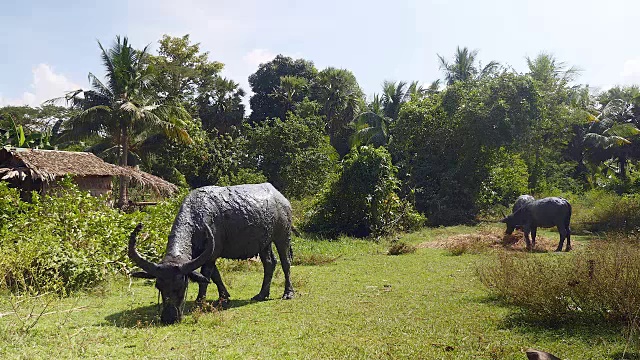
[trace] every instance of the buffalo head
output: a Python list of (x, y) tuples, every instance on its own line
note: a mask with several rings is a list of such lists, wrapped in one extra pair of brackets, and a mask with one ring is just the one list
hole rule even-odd
[(511, 215), (504, 217), (501, 221), (501, 222), (506, 224), (507, 225), (506, 232), (507, 235), (511, 235), (515, 229), (518, 225), (517, 222), (512, 215)]
[(162, 305), (161, 322), (164, 324), (172, 324), (182, 319), (182, 312), (188, 280), (207, 283), (210, 281), (195, 270), (203, 265), (211, 258), (214, 246), (213, 235), (210, 228), (206, 225), (207, 239), (205, 249), (198, 257), (185, 263), (176, 263), (168, 262), (154, 263), (143, 258), (137, 251), (135, 247), (137, 235), (142, 228), (142, 224), (138, 224), (131, 234), (128, 249), (128, 254), (131, 260), (144, 271), (136, 272), (131, 275), (134, 277), (152, 279), (156, 279), (156, 288), (160, 291), (162, 298)]

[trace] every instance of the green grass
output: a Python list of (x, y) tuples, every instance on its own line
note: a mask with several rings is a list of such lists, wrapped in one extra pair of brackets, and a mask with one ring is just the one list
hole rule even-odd
[[(516, 310), (505, 306), (490, 297), (475, 275), (477, 262), (487, 259), (487, 254), (450, 256), (444, 250), (420, 249), (413, 253), (396, 256), (385, 255), (390, 244), (355, 240), (317, 241), (296, 238), (294, 244), (295, 256), (304, 259), (291, 269), (297, 298), (286, 302), (278, 299), (283, 290), (283, 276), (279, 267), (272, 286), (273, 300), (259, 303), (247, 301), (259, 291), (262, 273), (260, 264), (224, 262), (221, 272), (232, 297), (232, 308), (205, 312), (190, 309), (182, 323), (170, 326), (157, 325), (157, 292), (150, 281), (134, 280), (130, 287), (127, 279), (117, 278), (91, 292), (53, 301), (31, 329), (26, 331), (10, 305), (21, 300), (5, 294), (0, 299), (0, 358), (183, 358), (190, 359), (213, 358), (262, 359), (285, 358), (319, 359), (344, 358), (499, 359), (526, 358), (522, 350), (531, 347), (551, 352), (564, 359), (619, 359), (626, 345), (621, 329), (580, 323), (552, 329), (520, 319)], [(429, 229), (402, 236), (399, 240), (413, 245), (440, 237), (475, 231), (471, 226)], [(24, 300), (16, 305), (23, 319), (34, 306), (35, 316), (50, 299), (46, 297)], [(198, 287), (193, 284), (189, 287), (188, 308), (192, 307)], [(215, 299), (217, 293), (213, 284), (209, 289), (209, 299)]]

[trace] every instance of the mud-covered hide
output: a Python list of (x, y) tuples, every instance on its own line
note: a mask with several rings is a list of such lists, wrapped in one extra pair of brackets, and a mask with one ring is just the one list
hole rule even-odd
[(197, 256), (204, 247), (205, 240), (203, 224), (208, 224), (214, 233), (214, 256), (233, 259), (247, 259), (255, 256), (275, 239), (287, 238), (291, 225), (291, 208), (288, 200), (283, 196), (269, 183), (225, 187), (209, 186), (193, 190), (185, 199), (174, 222), (169, 238), (164, 263), (179, 263)]

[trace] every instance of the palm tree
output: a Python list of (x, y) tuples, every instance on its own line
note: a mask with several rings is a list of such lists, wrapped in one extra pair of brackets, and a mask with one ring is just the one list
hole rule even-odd
[(637, 128), (634, 122), (633, 110), (633, 105), (621, 99), (616, 99), (608, 102), (590, 124), (584, 137), (584, 143), (593, 158), (609, 158), (617, 160), (618, 167), (616, 172), (621, 179), (626, 179), (626, 167), (630, 151), (629, 146), (632, 142), (632, 138), (640, 134), (640, 129)]
[(198, 106), (198, 114), (202, 122), (203, 128), (207, 130), (217, 129), (219, 133), (224, 134), (228, 132), (232, 126), (239, 127), (243, 120), (245, 108), (242, 99), (245, 95), (245, 91), (241, 88), (239, 84), (232, 80), (217, 76), (206, 80), (207, 84), (200, 84), (200, 93), (196, 99)]
[[(350, 143), (352, 148), (370, 144), (376, 147), (387, 145), (390, 139), (389, 129), (392, 119), (386, 116), (380, 111), (370, 108), (370, 110), (359, 114), (354, 120), (355, 132), (350, 139)], [(374, 95), (374, 100), (377, 95)]]
[[(394, 120), (398, 117), (400, 110), (402, 104), (411, 99), (411, 87), (406, 85), (408, 84), (403, 81), (398, 82), (390, 81), (384, 81), (383, 84), (382, 102), (384, 110), (384, 115)], [(413, 86), (416, 87), (417, 83)]]
[(540, 53), (537, 57), (533, 59), (526, 57), (527, 64), (529, 69), (529, 75), (534, 79), (544, 84), (554, 84), (563, 87), (573, 80), (579, 75), (580, 71), (577, 67), (569, 67), (563, 62), (558, 61), (553, 55), (546, 53)]
[(462, 81), (462, 82), (474, 79), (478, 79), (489, 75), (495, 73), (499, 66), (498, 62), (492, 61), (483, 67), (479, 62), (476, 66), (476, 61), (478, 50), (470, 50), (466, 47), (463, 48), (457, 47), (453, 62), (449, 63), (443, 56), (439, 55), (438, 56), (440, 63), (440, 69), (444, 70), (445, 74), (445, 79), (448, 85), (451, 85), (457, 81)]
[(322, 113), (325, 117), (327, 131), (329, 135), (331, 144), (342, 158), (349, 150), (349, 130), (348, 125), (360, 111), (363, 101), (363, 94), (354, 75), (348, 70), (329, 67), (318, 74), (317, 82), (314, 85), (314, 99), (317, 100), (322, 108)]
[(282, 102), (283, 106), (281, 117), (281, 120), (285, 120), (287, 112), (294, 110), (296, 99), (300, 97), (300, 95), (305, 93), (308, 88), (309, 82), (307, 79), (301, 77), (288, 75), (280, 77), (280, 84), (270, 96)]
[[(66, 98), (73, 106), (82, 110), (78, 116), (71, 118), (65, 126), (67, 130), (62, 136), (76, 140), (91, 138), (97, 140), (105, 153), (114, 152), (118, 154), (121, 166), (127, 166), (133, 138), (156, 133), (161, 130), (169, 137), (185, 142), (192, 142), (184, 127), (189, 115), (182, 107), (172, 103), (156, 103), (158, 97), (150, 90), (149, 83), (153, 75), (146, 62), (148, 46), (139, 51), (133, 48), (126, 37), (117, 36), (112, 48), (105, 49), (99, 41), (98, 44), (102, 52), (101, 56), (106, 72), (106, 84), (102, 83), (95, 75), (89, 73), (88, 77), (92, 90), (78, 90), (67, 94)], [(122, 207), (127, 201), (128, 178), (120, 176), (120, 193), (118, 205)]]

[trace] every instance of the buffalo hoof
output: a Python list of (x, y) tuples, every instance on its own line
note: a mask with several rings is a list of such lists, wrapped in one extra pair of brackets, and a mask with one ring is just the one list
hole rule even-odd
[(295, 298), (294, 297), (294, 292), (292, 291), (288, 292), (285, 292), (283, 296), (282, 297), (283, 300), (287, 300)]
[(268, 295), (258, 294), (251, 299), (251, 300), (256, 301), (264, 301), (268, 300), (269, 296)]
[(565, 250), (565, 252), (568, 252), (572, 250), (572, 248), (571, 247), (567, 247)]
[(561, 252), (562, 250), (562, 248), (558, 248), (554, 251), (557, 252)]
[(228, 298), (220, 298), (216, 301), (216, 305), (224, 309), (229, 308), (230, 304), (230, 299)]

